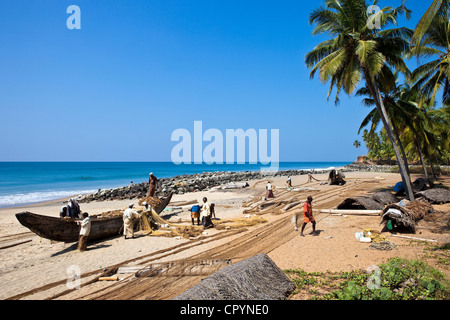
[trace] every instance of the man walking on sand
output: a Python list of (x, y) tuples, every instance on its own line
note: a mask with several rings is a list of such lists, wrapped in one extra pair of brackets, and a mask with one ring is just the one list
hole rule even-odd
[(303, 232), (305, 227), (308, 222), (311, 222), (312, 224), (313, 231), (313, 235), (317, 235), (315, 228), (316, 226), (316, 222), (314, 216), (313, 218), (312, 209), (312, 202), (313, 198), (310, 196), (309, 195), (306, 202), (305, 202), (303, 210), (304, 214), (304, 222), (302, 226), (300, 236), (304, 236)]

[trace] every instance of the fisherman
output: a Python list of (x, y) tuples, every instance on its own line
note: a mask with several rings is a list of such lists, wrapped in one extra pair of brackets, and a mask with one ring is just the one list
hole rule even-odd
[(133, 209), (134, 205), (135, 204), (129, 204), (129, 206), (125, 211), (123, 215), (124, 227), (123, 225), (124, 230), (123, 232), (125, 240), (129, 238), (127, 237), (134, 238), (134, 219), (136, 219), (140, 218), (140, 217), (139, 213), (135, 210)]
[(157, 186), (158, 179), (154, 176), (152, 172), (149, 175), (149, 189), (148, 196), (149, 196), (153, 197), (155, 193)]
[(292, 183), (291, 176), (289, 176), (286, 182), (287, 184), (287, 189), (292, 189)]
[(209, 203), (208, 204), (207, 199), (205, 196), (203, 199), (203, 205), (201, 211), (201, 216), (202, 222), (204, 229), (211, 227), (215, 227), (214, 226), (211, 220), (211, 207)]
[(67, 217), (68, 219), (70, 216), (70, 210), (69, 205), (66, 205), (62, 207), (60, 211), (60, 217), (63, 218)]
[(266, 198), (274, 198), (273, 192), (272, 190), (272, 186), (269, 180), (266, 186)]
[(145, 201), (141, 204), (144, 206), (144, 212), (141, 214), (144, 215), (147, 219), (149, 224), (152, 229), (157, 229), (159, 228), (159, 224), (155, 221), (154, 220), (152, 212), (152, 206), (150, 205)]
[(190, 210), (191, 214), (192, 225), (194, 225), (194, 220), (196, 217), (197, 221), (197, 225), (200, 225), (200, 206), (198, 205), (193, 205)]
[(79, 218), (79, 214), (81, 214), (81, 210), (79, 205), (75, 199), (71, 198), (68, 202), (68, 213), (70, 218), (78, 219)]
[(212, 218), (216, 219), (215, 210), (215, 204), (213, 203), (211, 203), (210, 208), (211, 215), (211, 219), (214, 219)]
[(91, 221), (88, 213), (84, 211), (83, 216), (84, 219), (81, 221), (77, 221), (77, 224), (81, 226), (79, 236), (79, 240), (78, 249), (80, 252), (84, 252), (87, 248), (87, 242), (91, 227)]
[(315, 228), (316, 226), (316, 222), (314, 216), (313, 218), (312, 209), (312, 203), (313, 199), (311, 196), (307, 196), (307, 201), (305, 202), (303, 211), (304, 215), (304, 221), (301, 230), (300, 236), (304, 236), (303, 232), (305, 227), (308, 222), (311, 222), (312, 224), (313, 231), (313, 235), (317, 235)]

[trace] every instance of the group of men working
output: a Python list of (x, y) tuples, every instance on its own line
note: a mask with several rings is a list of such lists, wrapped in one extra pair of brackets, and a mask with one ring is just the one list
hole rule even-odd
[(209, 204), (209, 203), (206, 197), (203, 198), (203, 204), (201, 208), (199, 205), (194, 205), (191, 209), (190, 208), (192, 225), (194, 225), (194, 220), (197, 219), (197, 225), (200, 225), (200, 219), (201, 219), (204, 229), (214, 227), (212, 220), (213, 217), (216, 218), (215, 213), (215, 204), (213, 203)]
[[(215, 213), (215, 207), (214, 203), (209, 203), (206, 197), (203, 197), (203, 206), (195, 205), (191, 207), (191, 215), (192, 225), (194, 225), (194, 220), (197, 219), (197, 225), (200, 225), (200, 218), (204, 228), (215, 227), (212, 221), (212, 217), (216, 218)], [(123, 234), (125, 239), (134, 238), (134, 219), (140, 219), (141, 215), (137, 211), (133, 209), (134, 204), (130, 204), (123, 214)], [(82, 252), (86, 250), (88, 236), (90, 232), (91, 222), (88, 213), (83, 212), (83, 220), (77, 222), (80, 226), (80, 234), (78, 250)], [(312, 223), (313, 235), (317, 235), (316, 230), (316, 222), (312, 212), (312, 204), (313, 198), (309, 195), (303, 206), (303, 222), (300, 234), (302, 236), (307, 223)], [(70, 199), (67, 205), (61, 209), (60, 216), (78, 219), (81, 212), (80, 207), (75, 199)], [(149, 195), (153, 196), (156, 189), (157, 179), (150, 172), (149, 179)], [(266, 187), (266, 194), (267, 198), (274, 198), (272, 187), (269, 181)], [(294, 213), (295, 221), (294, 231), (298, 231), (297, 225), (299, 212)], [(145, 201), (143, 204), (147, 213), (153, 209)], [(292, 188), (291, 178), (289, 177), (287, 182), (288, 186)], [(152, 217), (151, 214), (147, 216)]]

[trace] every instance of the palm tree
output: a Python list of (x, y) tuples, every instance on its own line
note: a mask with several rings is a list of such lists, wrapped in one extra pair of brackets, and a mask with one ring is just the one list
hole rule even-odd
[[(413, 32), (406, 28), (385, 29), (391, 24), (395, 24), (399, 14), (408, 12), (404, 6), (397, 8), (387, 7), (370, 16), (369, 6), (365, 0), (327, 0), (324, 7), (320, 7), (312, 12), (310, 16), (310, 24), (315, 24), (313, 35), (325, 33), (332, 38), (322, 42), (306, 55), (305, 61), (308, 67), (312, 69), (309, 78), (313, 78), (318, 70), (321, 82), (330, 82), (329, 97), (333, 88), (337, 88), (335, 103), (339, 103), (339, 95), (342, 90), (351, 95), (363, 78), (374, 101), (387, 134), (393, 146), (404, 185), (410, 200), (414, 200), (410, 178), (406, 168), (406, 164), (400, 154), (384, 104), (378, 87), (377, 80), (383, 69), (391, 67), (409, 76), (409, 71), (401, 56), (409, 49), (409, 42)], [(374, 25), (380, 26), (379, 30)]]
[(443, 16), (447, 14), (450, 6), (450, 0), (433, 0), (432, 4), (424, 14), (417, 25), (414, 33), (412, 37), (411, 42), (415, 47), (420, 43), (425, 34), (433, 23), (433, 20), (438, 16)]
[[(427, 27), (426, 31), (414, 40), (408, 57), (415, 55), (418, 57), (424, 57), (431, 60), (418, 67), (411, 75), (411, 82), (417, 89), (422, 91), (425, 96), (431, 97), (431, 103), (433, 104), (437, 93), (443, 88), (443, 93), (442, 102), (445, 104), (450, 104), (450, 36), (449, 38), (450, 30), (448, 11), (438, 13), (433, 17), (432, 24)], [(419, 21), (418, 31), (421, 25)], [(448, 8), (448, 1), (442, 1), (446, 2)], [(415, 34), (419, 34), (417, 30)]]
[(361, 145), (360, 141), (356, 140), (353, 142), (353, 145), (357, 150)]

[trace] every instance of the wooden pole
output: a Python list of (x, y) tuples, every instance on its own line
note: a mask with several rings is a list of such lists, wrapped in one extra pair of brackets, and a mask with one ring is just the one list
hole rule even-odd
[(398, 235), (392, 234), (392, 236), (396, 237), (409, 239), (414, 240), (424, 241), (433, 242), (439, 242), (436, 240), (430, 239), (426, 239), (414, 237), (408, 236)]
[(313, 209), (313, 213), (315, 211), (321, 213), (340, 214), (353, 215), (351, 214), (362, 215), (381, 215), (383, 211), (384, 210), (370, 210), (356, 209), (352, 210), (348, 209), (349, 210), (343, 209)]

